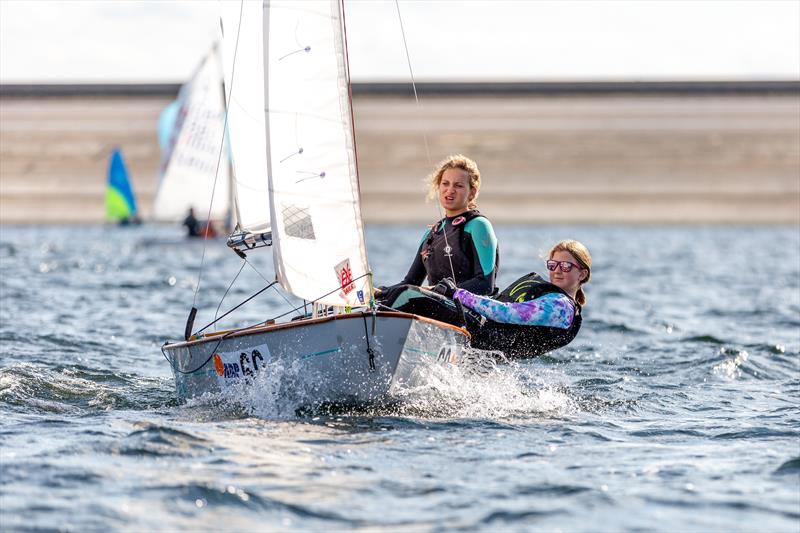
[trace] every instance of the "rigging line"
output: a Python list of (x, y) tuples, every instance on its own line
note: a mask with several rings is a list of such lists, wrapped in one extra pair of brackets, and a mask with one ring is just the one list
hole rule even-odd
[[(418, 95), (414, 75), (407, 44), (405, 32), (399, 5), (399, 0), (395, 0), (395, 3), (403, 40), (404, 48), (411, 80), (414, 95), (417, 108), (421, 111), (421, 106)], [(428, 142), (426, 130), (422, 131), (429, 167), (433, 167), (433, 164)], [(446, 256), (448, 260), (453, 281), (455, 284), (456, 280), (451, 254), (446, 251)], [(443, 225), (443, 234), (445, 241), (446, 249), (451, 249), (448, 241), (445, 221)], [(437, 208), (440, 221), (444, 218), (442, 211), (441, 204), (437, 199)], [(431, 230), (433, 232), (440, 222), (438, 222)]]
[[(302, 306), (298, 306), (280, 315), (277, 315), (269, 320), (276, 320), (285, 316), (291, 313), (299, 310)], [(314, 300), (311, 301), (312, 305), (317, 301), (337, 291), (341, 290), (341, 287), (337, 287), (337, 288), (327, 293), (320, 296)], [(371, 273), (367, 273), (353, 279), (352, 282), (354, 282), (365, 277), (371, 276)], [(306, 301), (304, 299), (303, 309), (306, 305)], [(264, 324), (263, 323), (261, 323), (255, 325)], [(249, 327), (254, 327), (253, 325)]]
[(206, 329), (232, 312), (273, 286), (278, 281), (275, 281), (264, 287), (243, 301), (237, 305), (230, 309), (222, 315), (196, 332), (195, 335), (202, 333)]
[(211, 354), (204, 362), (194, 369), (189, 371), (184, 371), (177, 368), (176, 367), (166, 354), (164, 350), (166, 343), (161, 347), (161, 351), (164, 356), (176, 372), (186, 375), (194, 373), (201, 369), (213, 358), (222, 342), (228, 338), (227, 333), (218, 340), (214, 347), (211, 351)]
[(246, 258), (242, 263), (242, 264), (239, 270), (229, 285), (222, 297), (215, 311), (214, 320), (213, 324), (219, 321), (217, 317), (222, 303), (235, 282), (241, 273), (244, 267), (247, 262)]
[[(395, 0), (395, 3), (399, 21), (404, 47), (406, 57), (416, 104), (419, 110), (421, 107), (416, 86), (415, 79), (408, 49), (405, 32), (399, 5), (399, 0)], [(423, 137), (429, 166), (433, 166), (432, 158), (430, 152), (426, 131), (423, 130)]]
[[(259, 270), (251, 263), (245, 258), (245, 262), (253, 271), (267, 283), (271, 283), (265, 276), (261, 274)], [(287, 304), (291, 306), (294, 305), (278, 288), (273, 286), (273, 288), (277, 294), (281, 296)]]
[[(224, 334), (223, 339), (228, 338), (231, 334), (245, 331), (252, 328), (264, 326), (268, 322), (277, 320), (297, 311), (307, 303), (304, 301), (303, 306), (298, 306), (282, 314), (276, 316), (266, 321), (261, 321), (254, 324), (230, 330)], [(277, 280), (264, 287), (248, 298), (218, 318), (221, 319), (265, 291), (269, 288), (277, 284)], [(341, 286), (323, 295), (312, 301), (312, 303), (341, 289)], [(357, 277), (352, 280), (354, 282), (360, 279), (371, 275), (371, 272)], [(195, 335), (199, 334), (214, 323), (214, 322), (208, 324), (198, 331)], [(208, 360), (200, 366), (199, 369), (208, 362)], [(162, 351), (163, 354), (163, 346)]]
[[(225, 99), (225, 116), (223, 126), (222, 138), (220, 144), (215, 172), (214, 182), (206, 220), (207, 227), (210, 225), (211, 215), (221, 159), (225, 144), (225, 139), (228, 126), (228, 111), (232, 94), (237, 54), (240, 34), (244, 0), (241, 0), (240, 5), (239, 17), (231, 69), (231, 80), (230, 87)], [(196, 307), (196, 302), (201, 282), (207, 246), (207, 239), (204, 239), (197, 284), (195, 288), (192, 308)]]

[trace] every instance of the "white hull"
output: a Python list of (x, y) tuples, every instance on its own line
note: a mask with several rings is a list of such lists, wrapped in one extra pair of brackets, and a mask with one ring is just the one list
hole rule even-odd
[[(416, 371), (421, 364), (437, 361), (457, 362), (468, 340), (468, 334), (462, 329), (436, 321), (404, 313), (392, 312), (356, 312), (323, 318), (308, 319), (238, 331), (216, 333), (197, 340), (165, 345), (164, 350), (170, 360), (179, 398), (186, 399), (209, 393), (213, 394), (267, 378), (264, 373), (279, 372), (281, 390), (300, 398), (306, 406), (329, 402), (371, 402), (387, 398), (396, 387), (419, 385), (420, 373)], [(368, 346), (373, 354), (371, 363)]]

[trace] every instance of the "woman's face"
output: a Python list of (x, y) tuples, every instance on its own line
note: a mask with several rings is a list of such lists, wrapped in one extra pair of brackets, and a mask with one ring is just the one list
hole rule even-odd
[[(573, 296), (576, 294), (582, 280), (586, 278), (587, 270), (582, 268), (573, 255), (566, 251), (559, 250), (554, 253), (550, 259), (559, 263), (553, 271), (548, 267), (550, 282), (562, 289), (569, 294)], [(561, 262), (564, 262), (572, 264), (571, 270), (567, 272), (563, 272)]]
[(467, 210), (469, 203), (474, 197), (474, 193), (470, 186), (469, 174), (461, 168), (449, 168), (443, 174), (438, 188), (439, 194), (439, 198), (441, 205), (446, 212), (448, 216), (452, 216), (457, 215)]

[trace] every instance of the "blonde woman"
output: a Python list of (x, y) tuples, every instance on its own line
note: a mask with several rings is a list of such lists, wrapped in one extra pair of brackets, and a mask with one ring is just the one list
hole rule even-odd
[(565, 240), (558, 243), (551, 249), (546, 267), (549, 272), (549, 282), (534, 272), (520, 278), (494, 298), (477, 295), (457, 287), (449, 280), (443, 280), (433, 290), (458, 302), (468, 310), (466, 325), (472, 335), (472, 347), (499, 350), (509, 357), (529, 357), (542, 354), (566, 345), (574, 339), (580, 329), (582, 321), (581, 310), (586, 301), (583, 285), (590, 280), (592, 259), (587, 248), (576, 240)]
[[(386, 306), (396, 307), (395, 300), (409, 285), (419, 287), (427, 278), (427, 286), (432, 287), (447, 277), (454, 279), (455, 285), (477, 295), (488, 295), (494, 291), (499, 256), (496, 237), (490, 221), (477, 210), (477, 199), (481, 184), (480, 171), (474, 161), (462, 155), (453, 155), (442, 161), (430, 178), (430, 197), (438, 199), (445, 216), (427, 229), (423, 235), (410, 269), (401, 283), (391, 287), (380, 287), (376, 293)], [(415, 294), (406, 294), (403, 298), (413, 298)], [(415, 312), (412, 308), (406, 307), (407, 312)]]

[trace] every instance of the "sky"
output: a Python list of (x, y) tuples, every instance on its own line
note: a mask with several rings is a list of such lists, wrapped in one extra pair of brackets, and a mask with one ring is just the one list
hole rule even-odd
[[(417, 81), (537, 81), (748, 80), (800, 79), (800, 0), (398, 0), (414, 76)], [(219, 33), (217, 0), (0, 0), (0, 83), (162, 82), (172, 83), (185, 81)], [(351, 74), (354, 81), (410, 81), (410, 77), (395, 0), (345, 0)]]

